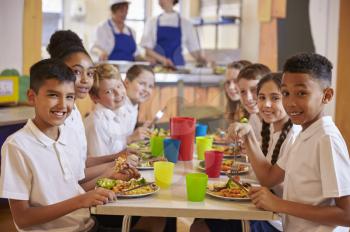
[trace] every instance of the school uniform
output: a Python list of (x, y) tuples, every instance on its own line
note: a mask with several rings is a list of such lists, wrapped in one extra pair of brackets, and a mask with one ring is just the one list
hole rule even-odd
[(250, 114), (248, 122), (251, 126), (254, 132), (256, 138), (259, 143), (260, 144), (262, 140), (261, 133), (262, 126), (262, 122), (258, 114)]
[(178, 12), (171, 12), (169, 13), (165, 12), (160, 15), (147, 21), (141, 41), (141, 47), (152, 49), (171, 60), (177, 66), (181, 66), (185, 65), (185, 61), (182, 53), (184, 48), (187, 48), (188, 52), (192, 52), (200, 50), (200, 45), (198, 36), (196, 30), (190, 21), (186, 19), (181, 17)]
[(101, 49), (108, 53), (108, 60), (116, 60), (135, 61), (135, 57), (140, 55), (140, 52), (137, 47), (136, 40), (136, 35), (135, 31), (131, 28), (129, 26), (125, 25), (122, 31), (119, 30), (113, 20), (110, 19), (98, 26), (96, 33), (96, 38), (93, 44), (93, 46)]
[(126, 132), (126, 136), (130, 136), (134, 131), (136, 127), (138, 116), (138, 105), (134, 105), (129, 98), (130, 97), (126, 97), (125, 102), (122, 106), (114, 111), (115, 114), (119, 121), (123, 122), (122, 125), (122, 130)]
[(123, 124), (124, 122), (120, 120), (114, 112), (100, 104), (96, 104), (94, 111), (90, 113), (88, 117), (84, 121), (86, 133), (87, 142), (88, 146), (88, 155), (97, 156), (103, 156), (109, 154), (113, 154), (117, 153), (126, 148), (126, 143), (127, 135), (124, 129)]
[[(77, 134), (64, 126), (59, 127), (60, 132), (58, 140), (55, 141), (48, 137), (36, 127), (32, 120), (28, 120), (27, 124), (20, 130), (9, 137), (4, 144), (1, 151), (2, 156), (1, 165), (0, 192), (0, 197), (19, 200), (27, 200), (32, 207), (38, 207), (50, 205), (63, 201), (84, 193), (84, 191), (77, 182), (84, 179), (84, 165), (81, 161), (83, 154), (79, 146), (76, 146), (79, 142)], [(46, 223), (29, 227), (18, 231), (88, 231), (93, 227), (94, 223), (90, 216), (89, 209), (83, 208)]]
[[(302, 130), (301, 126), (297, 125), (293, 125), (286, 136), (286, 137), (280, 148), (278, 159), (280, 159), (285, 156), (287, 156), (301, 130)], [(275, 231), (273, 230), (283, 231), (282, 220), (278, 220), (268, 221), (269, 225), (264, 221), (253, 221), (251, 224), (251, 228), (255, 228), (251, 231)], [(276, 132), (272, 131), (270, 137), (268, 151), (266, 158), (270, 163), (272, 159), (273, 151), (280, 136), (281, 131)], [(271, 188), (276, 195), (281, 198), (283, 197), (283, 183), (278, 185)], [(273, 126), (270, 127), (273, 131)]]
[(85, 166), (85, 164), (87, 156), (87, 143), (85, 133), (85, 128), (83, 122), (82, 117), (79, 110), (76, 105), (75, 103), (74, 106), (72, 110), (70, 115), (68, 116), (64, 122), (64, 125), (68, 127), (72, 130), (78, 133), (79, 143), (81, 147), (82, 152), (86, 155), (81, 158)]
[[(350, 195), (350, 159), (346, 144), (340, 132), (330, 117), (326, 116), (321, 118), (308, 127), (305, 131), (302, 131), (296, 140), (293, 147), (288, 155), (281, 158), (277, 163), (285, 172), (283, 199), (290, 201), (311, 205), (320, 206), (326, 206), (335, 205), (335, 198)], [(339, 227), (324, 225), (289, 215), (284, 215), (283, 222), (284, 231), (288, 232), (290, 231), (297, 232), (320, 231), (324, 232), (329, 231), (349, 231), (349, 228)]]

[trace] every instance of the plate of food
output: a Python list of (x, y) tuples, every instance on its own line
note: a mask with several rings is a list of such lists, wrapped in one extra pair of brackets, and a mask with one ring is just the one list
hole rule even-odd
[[(232, 166), (234, 162), (234, 160), (223, 160), (221, 166), (221, 174), (224, 175), (231, 170)], [(237, 163), (238, 173), (239, 174), (244, 174), (249, 172), (249, 167), (247, 164)], [(205, 171), (205, 161), (203, 160), (201, 161), (200, 161), (198, 165), (198, 169)]]
[(224, 200), (245, 201), (249, 201), (250, 199), (248, 195), (248, 191), (244, 188), (245, 187), (249, 187), (251, 185), (246, 183), (242, 184), (244, 187), (237, 185), (232, 179), (230, 179), (226, 182), (219, 182), (211, 184), (208, 184), (207, 190), (206, 194), (210, 196), (216, 198)]
[(154, 194), (158, 192), (160, 188), (153, 182), (147, 182), (144, 178), (136, 179), (132, 179), (128, 181), (119, 180), (115, 180), (107, 178), (99, 178), (96, 183), (96, 187), (100, 187), (104, 188), (109, 189), (115, 192), (115, 193), (118, 198), (134, 198), (145, 197)]
[(222, 145), (214, 144), (212, 146), (213, 151), (214, 150), (215, 150), (223, 152), (224, 156), (224, 158), (230, 158), (243, 156), (241, 146), (239, 145), (230, 144), (226, 145), (220, 144)]
[(128, 148), (136, 150), (141, 153), (149, 153), (151, 152), (150, 145), (150, 141), (148, 140), (143, 140), (141, 141), (135, 142), (128, 145)]
[(152, 153), (141, 153), (141, 155), (138, 166), (137, 167), (138, 170), (152, 170), (154, 169), (153, 164), (158, 161), (167, 161), (167, 159), (166, 158), (162, 156), (158, 157), (154, 157), (150, 154)]

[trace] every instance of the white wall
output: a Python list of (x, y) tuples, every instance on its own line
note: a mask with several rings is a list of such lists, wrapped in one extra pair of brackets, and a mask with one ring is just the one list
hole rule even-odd
[(23, 59), (23, 49), (22, 38), (23, 30), (22, 28), (23, 18), (24, 0), (0, 0), (0, 50), (0, 71), (7, 68), (13, 68), (17, 69), (21, 74), (23, 65), (22, 61)]
[[(315, 46), (316, 53), (326, 56), (333, 64), (333, 73), (332, 87), (336, 90), (337, 74), (337, 68), (338, 46), (339, 24), (339, 8), (340, 4), (339, 0), (310, 0), (310, 5), (309, 9), (311, 29), (313, 39)], [(335, 115), (335, 96), (333, 101), (327, 105), (326, 109), (326, 113), (334, 117)]]
[(259, 57), (259, 48), (260, 28), (260, 24), (258, 18), (258, 0), (242, 0), (242, 14), (241, 37), (241, 59), (245, 59), (253, 62), (257, 62)]

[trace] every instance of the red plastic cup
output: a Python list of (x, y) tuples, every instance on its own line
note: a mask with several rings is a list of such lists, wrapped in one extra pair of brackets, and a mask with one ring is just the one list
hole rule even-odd
[(207, 174), (209, 178), (217, 178), (220, 176), (222, 160), (223, 158), (223, 152), (217, 151), (206, 151), (205, 154), (205, 162), (206, 174)]
[(196, 120), (195, 118), (187, 117), (172, 117), (170, 120), (170, 134), (172, 139), (176, 139), (181, 141), (178, 160), (183, 161), (191, 161), (193, 158), (194, 144), (195, 130)]

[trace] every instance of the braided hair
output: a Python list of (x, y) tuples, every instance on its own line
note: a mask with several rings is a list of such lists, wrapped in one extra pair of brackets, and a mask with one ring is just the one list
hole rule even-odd
[(57, 31), (51, 36), (50, 41), (47, 47), (47, 50), (51, 57), (57, 59), (61, 60), (65, 60), (71, 55), (75, 53), (80, 52), (85, 54), (91, 59), (82, 42), (82, 41), (76, 33), (70, 30), (59, 30), (61, 31)]
[(293, 125), (290, 119), (284, 124), (284, 125), (280, 135), (274, 148), (271, 160), (271, 164), (274, 165), (277, 161), (280, 153), (280, 149), (288, 134)]
[(261, 132), (262, 142), (261, 148), (264, 155), (267, 156), (269, 144), (270, 138), (270, 124), (262, 120), (262, 128)]
[[(277, 162), (280, 151), (280, 149), (288, 134), (293, 125), (290, 119), (283, 125), (283, 127), (281, 133), (274, 148), (271, 160), (271, 164), (273, 165)], [(262, 140), (261, 148), (264, 155), (267, 156), (268, 152), (270, 137), (270, 124), (265, 122), (266, 121), (262, 121), (262, 128), (261, 132)], [(259, 94), (260, 91), (263, 85), (268, 82), (273, 81), (280, 90), (281, 84), (282, 74), (280, 73), (271, 73), (266, 75), (259, 81), (259, 82), (257, 86), (257, 93)]]

